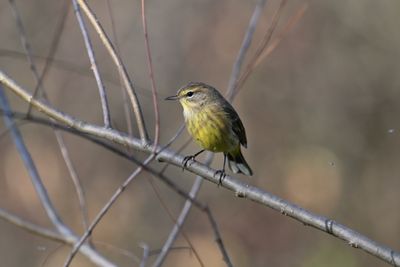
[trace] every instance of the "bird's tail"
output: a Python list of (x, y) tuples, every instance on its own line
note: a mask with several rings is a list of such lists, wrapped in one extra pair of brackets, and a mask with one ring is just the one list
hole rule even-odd
[(245, 160), (241, 152), (240, 147), (238, 147), (238, 149), (226, 154), (228, 159), (229, 167), (233, 173), (243, 173), (244, 175), (251, 176), (253, 173), (251, 169)]

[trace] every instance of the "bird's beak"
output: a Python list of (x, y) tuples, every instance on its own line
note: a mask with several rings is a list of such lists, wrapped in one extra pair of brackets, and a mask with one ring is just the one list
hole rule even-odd
[(177, 100), (180, 98), (178, 96), (174, 95), (175, 96), (170, 96), (164, 99), (167, 100)]

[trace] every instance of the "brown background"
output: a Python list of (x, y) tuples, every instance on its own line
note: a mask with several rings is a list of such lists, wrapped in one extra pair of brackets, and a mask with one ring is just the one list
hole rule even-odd
[[(253, 73), (234, 102), (247, 130), (249, 147), (244, 153), (255, 173), (254, 178), (240, 178), (309, 210), (334, 219), (394, 249), (400, 250), (399, 108), (400, 2), (365, 0), (361, 1), (309, 1), (305, 15), (274, 51)], [(231, 69), (256, 1), (200, 1), (147, 1), (148, 25), (161, 113), (161, 142), (166, 143), (183, 121), (179, 105), (162, 100), (188, 81), (204, 81), (224, 91), (227, 86)], [(383, 262), (328, 235), (303, 225), (274, 211), (246, 200), (235, 198), (231, 193), (205, 181), (198, 199), (209, 204), (216, 218), (229, 253), (235, 266), (387, 266)], [(103, 242), (129, 251), (141, 258), (140, 242), (146, 242), (154, 251), (161, 247), (173, 224), (157, 198), (148, 181), (149, 174), (143, 173), (132, 183), (95, 230), (94, 235), (99, 250), (122, 266), (133, 266), (132, 260), (105, 246)], [(83, 41), (74, 14), (70, 11), (53, 66), (44, 84), (53, 105), (63, 111), (93, 123), (102, 124), (101, 112), (96, 84), (91, 74)], [(80, 138), (65, 134), (66, 142), (85, 190), (91, 219), (136, 166)], [(23, 124), (21, 130), (53, 201), (67, 224), (81, 234), (82, 226), (76, 195), (51, 130), (32, 124)], [(116, 24), (118, 45), (124, 61), (137, 87), (149, 130), (153, 131), (154, 120), (138, 1), (110, 1)], [(38, 224), (51, 227), (9, 135), (0, 138), (0, 206)], [(0, 220), (0, 257), (2, 266), (43, 266), (60, 266), (70, 249), (29, 234), (10, 224)], [(62, 9), (62, 1), (16, 1), (38, 66), (42, 70)], [(36, 84), (25, 59), (14, 52), (22, 52), (19, 36), (8, 1), (2, 0), (0, 4), (0, 68), (31, 92)], [(195, 208), (191, 213), (184, 229), (207, 266), (224, 266), (206, 217)], [(113, 124), (118, 129), (126, 131), (118, 76), (115, 67), (88, 23), (99, 65), (105, 79), (111, 105)], [(170, 253), (165, 266), (200, 266), (187, 248)], [(279, 2), (271, 0), (267, 4), (257, 30), (251, 53), (263, 35)], [(162, 197), (176, 217), (184, 200), (155, 179)], [(88, 2), (110, 35), (111, 27), (106, 0)], [(171, 166), (166, 173), (188, 190), (195, 176)], [(290, 0), (284, 10), (277, 28), (279, 33), (290, 18), (305, 2)], [(12, 94), (8, 94), (15, 110), (26, 111), (26, 105)], [(71, 266), (92, 266), (84, 257), (78, 257)], [(186, 133), (172, 147), (177, 148), (189, 137)], [(188, 155), (199, 149), (192, 144), (183, 152)], [(222, 156), (218, 155), (214, 167), (220, 167)], [(188, 246), (180, 237), (175, 246)], [(153, 167), (162, 168), (162, 164), (154, 163)], [(1, 120), (1, 132), (6, 128)]]

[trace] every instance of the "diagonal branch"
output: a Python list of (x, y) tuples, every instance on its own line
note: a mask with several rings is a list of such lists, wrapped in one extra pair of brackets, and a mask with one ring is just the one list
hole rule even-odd
[[(256, 5), (251, 18), (240, 49), (237, 57), (233, 66), (226, 94), (227, 100), (232, 101), (233, 100), (237, 82), (244, 59), (251, 44), (258, 21), (267, 0), (259, 0)], [(190, 211), (192, 204), (188, 199), (184, 205), (178, 218), (177, 222), (174, 226), (153, 266), (154, 267), (161, 266), (178, 235), (182, 226), (184, 223)], [(202, 177), (196, 176), (195, 182), (194, 182), (190, 191), (190, 195), (195, 198), (200, 189), (203, 179)], [(212, 213), (207, 213), (207, 214), (218, 240), (219, 234), (214, 219), (210, 217)], [(228, 265), (232, 265), (226, 252), (221, 239), (220, 247), (225, 260)], [(205, 165), (209, 165), (212, 160), (212, 154), (208, 154)]]
[[(152, 266), (154, 267), (158, 267), (162, 266), (176, 239), (192, 207), (192, 203), (190, 199), (187, 199), (185, 202), (183, 207), (175, 224), (163, 246), (160, 252)], [(202, 184), (203, 178), (197, 175), (195, 180), (189, 193), (191, 198), (195, 199), (199, 191)], [(210, 164), (214, 155), (210, 153), (210, 157), (208, 157), (205, 164)]]
[[(36, 86), (33, 95), (35, 98), (40, 90), (44, 99), (49, 102), (46, 92), (43, 87), (43, 81), (53, 61), (51, 59), (54, 55), (57, 49), (62, 32), (63, 31), (69, 8), (69, 2), (66, 2), (63, 7), (64, 12), (58, 25), (57, 30), (52, 42), (48, 57), (41, 75), (39, 75), (39, 72), (33, 59), (31, 48), (25, 33), (25, 29), (14, 0), (9, 0), (15, 17), (21, 41), (25, 54), (25, 56), (30, 65), (30, 68), (36, 82)], [(63, 158), (65, 162), (76, 191), (83, 217), (83, 222), (84, 228), (87, 228), (88, 220), (88, 215), (84, 193), (82, 186), (71, 159), (63, 137), (60, 132), (55, 129), (54, 133)], [(30, 104), (27, 113), (30, 117), (31, 109)]]
[(147, 144), (148, 140), (148, 134), (146, 130), (145, 124), (142, 111), (132, 82), (129, 77), (128, 73), (125, 67), (117, 53), (109, 38), (106, 34), (105, 31), (101, 25), (93, 12), (87, 4), (85, 0), (77, 0), (79, 5), (82, 9), (95, 29), (110, 55), (118, 69), (119, 73), (122, 78), (126, 90), (130, 99), (133, 111), (134, 111), (141, 139), (143, 143)]
[(5, 113), (4, 120), (6, 125), (10, 130), (11, 136), (20, 155), (28, 172), (31, 179), (33, 185), (48, 216), (50, 220), (60, 233), (64, 235), (70, 235), (71, 231), (66, 227), (57, 213), (55, 208), (52, 203), (43, 184), (39, 174), (29, 152), (26, 147), (21, 134), (17, 127), (16, 127), (12, 118), (10, 114), (11, 110), (8, 101), (2, 87), (0, 87), (0, 106), (4, 109)]
[[(48, 229), (25, 220), (3, 209), (0, 209), (0, 218), (24, 230), (33, 234), (47, 238), (54, 241), (59, 242), (70, 245), (73, 245), (77, 239), (72, 236), (64, 236), (60, 234)], [(102, 258), (102, 256), (88, 245), (85, 243), (80, 252), (85, 255), (95, 263), (100, 266), (109, 266), (107, 267), (115, 266)]]
[[(269, 56), (280, 43), (282, 40), (292, 29), (299, 21), (302, 18), (308, 7), (308, 3), (306, 1), (297, 11), (297, 12), (292, 15), (288, 20), (282, 31), (274, 38), (271, 42), (263, 51), (254, 64), (254, 68), (258, 66), (265, 58)], [(240, 89), (239, 87), (238, 90)]]
[(151, 52), (150, 47), (148, 35), (146, 17), (144, 0), (142, 0), (141, 3), (142, 22), (145, 42), (146, 48), (146, 52), (148, 64), (148, 70), (151, 83), (153, 105), (155, 117), (155, 128), (154, 147), (158, 147), (159, 138), (160, 124), (159, 113), (159, 109), (157, 99), (157, 90), (154, 75)]
[(0, 208), (0, 218), (27, 231), (33, 234), (44, 237), (48, 239), (53, 240), (59, 242), (65, 242), (65, 238), (63, 236), (56, 232), (40, 226), (25, 220), (5, 210)]
[(82, 33), (85, 45), (91, 65), (92, 70), (96, 81), (99, 92), (101, 103), (103, 114), (104, 127), (109, 128), (111, 127), (111, 122), (110, 113), (107, 96), (104, 84), (103, 83), (102, 78), (99, 72), (93, 48), (91, 42), (90, 37), (87, 31), (86, 26), (84, 21), (78, 4), (77, 5), (77, 0), (72, 0), (73, 5), (76, 17), (77, 17), (78, 23)]
[[(227, 175), (221, 186), (233, 192), (236, 196), (248, 199), (271, 208), (304, 224), (320, 230), (345, 241), (353, 247), (358, 248), (388, 263), (400, 266), (400, 253), (378, 243), (355, 231), (335, 221), (313, 213), (259, 188), (245, 183)], [(46, 104), (41, 101), (34, 99), (32, 95), (16, 83), (0, 70), (0, 82), (25, 101), (32, 104), (35, 108), (52, 118), (82, 133), (94, 136), (118, 144), (150, 154), (155, 149), (150, 145), (146, 145), (136, 138), (129, 138), (127, 135), (112, 129), (105, 129), (101, 127), (81, 121), (67, 114), (61, 112)], [(214, 170), (198, 162), (192, 162), (186, 169), (216, 184), (219, 184), (219, 177)], [(157, 160), (168, 162), (176, 166), (182, 167), (182, 163), (184, 158), (182, 155), (176, 155), (174, 150), (169, 149), (165, 149), (161, 151), (161, 146), (157, 147), (158, 154)]]
[[(82, 133), (74, 129), (69, 127), (62, 124), (59, 124), (51, 120), (37, 117), (33, 116), (26, 117), (26, 115), (21, 113), (13, 112), (9, 115), (11, 116), (27, 122), (31, 122), (39, 124), (44, 126), (53, 127), (58, 129), (75, 135), (90, 141), (97, 145), (98, 145), (135, 164), (141, 166), (145, 170), (165, 183), (169, 187), (185, 199), (189, 199), (198, 209), (203, 210), (207, 207), (206, 206), (193, 198), (188, 194), (168, 177), (164, 175), (162, 171), (158, 171), (155, 169), (143, 164), (141, 161), (135, 158), (123, 149), (117, 147), (111, 144), (105, 140), (101, 140), (91, 135), (82, 134)], [(0, 108), (0, 114), (3, 115), (6, 113)]]
[(124, 182), (117, 190), (110, 199), (96, 216), (94, 220), (86, 230), (84, 234), (75, 245), (72, 250), (64, 265), (65, 267), (69, 266), (73, 259), (83, 244), (89, 237), (94, 229), (107, 212), (123, 192), (135, 177), (136, 177), (141, 173), (145, 166), (149, 164), (155, 157), (155, 155), (153, 152), (143, 163), (143, 164), (136, 169)]
[[(63, 222), (59, 216), (49, 197), (46, 189), (42, 181), (28, 150), (25, 145), (21, 134), (13, 121), (10, 107), (2, 86), (0, 84), (0, 105), (5, 113), (4, 119), (6, 125), (10, 130), (11, 135), (18, 151), (31, 178), (32, 183), (45, 210), (51, 222), (62, 236), (76, 242), (77, 238), (73, 232)], [(92, 261), (102, 266), (114, 266), (114, 264), (110, 262), (87, 245), (80, 250), (80, 251), (86, 255)]]
[(247, 29), (240, 49), (232, 69), (227, 91), (226, 92), (226, 96), (229, 101), (232, 101), (236, 89), (236, 85), (238, 81), (240, 72), (244, 59), (251, 44), (257, 24), (262, 12), (264, 6), (267, 0), (259, 0), (256, 5), (251, 18)]
[(216, 222), (213, 216), (209, 207), (207, 206), (205, 210), (206, 213), (210, 222), (216, 238), (215, 240), (222, 254), (223, 258), (223, 259), (228, 267), (232, 267), (233, 266), (228, 255), (222, 240), (222, 238), (218, 229), (217, 223)]
[[(50, 45), (49, 51), (45, 59), (45, 63), (38, 81), (33, 94), (36, 98), (37, 92), (38, 94), (39, 89), (42, 89), (42, 93), (46, 96), (44, 89), (42, 88), (42, 84), (54, 63), (54, 56), (59, 46), (60, 40), (65, 28), (65, 23), (66, 23), (70, 8), (70, 1), (63, 1), (62, 14), (54, 32), (54, 36)], [(25, 51), (28, 57), (34, 57), (34, 55), (28, 53), (28, 51)], [(27, 114), (30, 114), (30, 106)]]
[[(126, 91), (122, 85), (122, 78), (120, 74), (119, 79), (119, 84), (118, 86), (121, 91), (122, 95), (123, 107), (125, 115), (126, 124), (128, 133), (132, 136), (133, 135), (132, 120), (129, 103), (128, 96)], [(111, 0), (106, 1), (107, 5), (107, 9), (110, 19), (112, 35), (112, 37), (114, 41), (116, 49), (116, 54), (121, 55), (119, 48), (116, 27), (114, 17), (113, 9), (111, 4)]]
[(256, 52), (250, 60), (244, 72), (240, 77), (235, 86), (238, 88), (234, 90), (234, 95), (238, 92), (241, 87), (252, 72), (256, 64), (258, 58), (260, 57), (264, 50), (267, 46), (272, 37), (272, 35), (275, 30), (280, 17), (282, 11), (287, 2), (287, 0), (282, 0), (278, 8), (275, 12), (272, 18), (272, 21), (270, 26), (265, 34), (263, 39), (259, 45)]

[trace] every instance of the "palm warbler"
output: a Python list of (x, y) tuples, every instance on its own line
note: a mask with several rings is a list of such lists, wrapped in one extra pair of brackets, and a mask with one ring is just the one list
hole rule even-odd
[(228, 160), (229, 166), (232, 172), (237, 173), (242, 173), (249, 176), (252, 176), (252, 171), (241, 153), (241, 145), (247, 148), (247, 142), (245, 129), (237, 113), (228, 101), (214, 88), (204, 83), (196, 82), (192, 82), (178, 90), (177, 95), (168, 97), (165, 100), (178, 100), (182, 106), (185, 120), (188, 131), (195, 140), (203, 149), (194, 155), (186, 157), (183, 163), (184, 168), (189, 160), (193, 159), (205, 150), (224, 153), (224, 158), (223, 169), (219, 171), (221, 174), (221, 180), (225, 173), (225, 169), (226, 157)]

